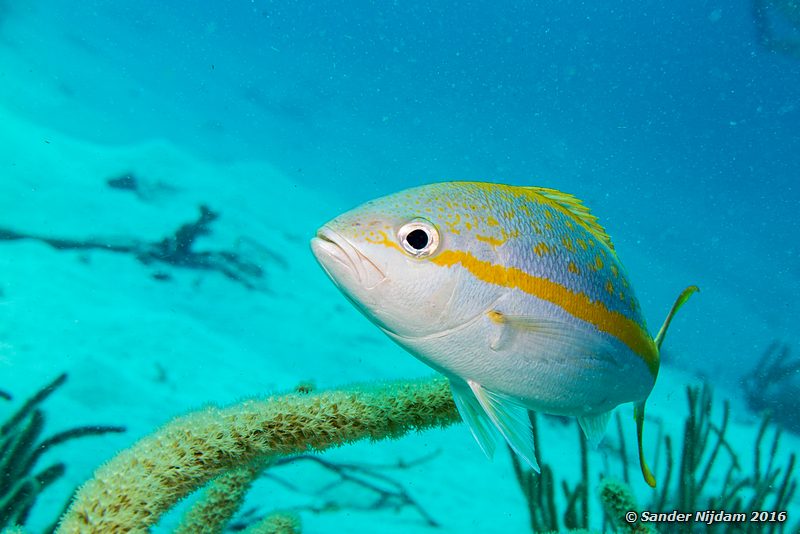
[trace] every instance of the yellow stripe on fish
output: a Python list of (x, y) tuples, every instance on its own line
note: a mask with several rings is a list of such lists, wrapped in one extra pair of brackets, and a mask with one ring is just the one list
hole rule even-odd
[(657, 375), (659, 367), (659, 355), (651, 336), (634, 321), (617, 312), (611, 311), (601, 302), (589, 299), (585, 294), (574, 292), (563, 286), (548, 279), (531, 275), (517, 268), (511, 268), (479, 260), (467, 251), (445, 250), (429, 260), (440, 266), (449, 267), (460, 265), (480, 280), (507, 288), (517, 289), (558, 306), (577, 318), (593, 325), (603, 332), (615, 337), (643, 359), (653, 376)]

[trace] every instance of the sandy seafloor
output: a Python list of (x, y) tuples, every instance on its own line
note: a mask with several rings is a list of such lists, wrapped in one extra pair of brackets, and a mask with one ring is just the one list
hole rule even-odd
[[(48, 107), (80, 105), (42, 73), (20, 67), (27, 61), (17, 46), (3, 42), (4, 100), (0, 105), (0, 227), (57, 237), (124, 236), (156, 241), (197, 216), (197, 206), (205, 202), (222, 215), (197, 248), (237, 249), (261, 262), (267, 274), (262, 289), (253, 292), (217, 274), (159, 266), (145, 266), (126, 255), (98, 252), (57, 251), (37, 241), (0, 242), (0, 388), (15, 394), (15, 405), (62, 371), (69, 372), (69, 382), (46, 402), (48, 433), (84, 423), (126, 425), (126, 434), (80, 440), (56, 449), (42, 461), (58, 459), (68, 462), (67, 476), (41, 496), (30, 523), (33, 532), (50, 522), (68, 493), (108, 457), (172, 417), (211, 403), (225, 405), (241, 399), (289, 390), (307, 380), (321, 388), (429, 375), (431, 371), (388, 341), (341, 296), (314, 261), (307, 242), (321, 223), (356, 203), (394, 188), (371, 184), (364, 193), (317, 186), (290, 176), (270, 162), (247, 157), (224, 162), (156, 136), (149, 140), (100, 142), (47, 124)], [(607, 225), (634, 283), (651, 328), (657, 328), (680, 288), (696, 282), (702, 289), (675, 321), (666, 344), (666, 364), (648, 404), (648, 415), (678, 440), (686, 411), (683, 388), (705, 376), (715, 387), (717, 401), (728, 397), (732, 403), (731, 434), (748, 466), (759, 419), (743, 405), (736, 378), (748, 370), (773, 338), (797, 344), (796, 319), (799, 313), (797, 267), (774, 271), (755, 260), (747, 271), (742, 256), (762, 254), (759, 243), (737, 241), (723, 229), (696, 224), (705, 203), (686, 200), (665, 186), (646, 193), (636, 210), (614, 199), (631, 194), (622, 186), (589, 204), (600, 217), (609, 212), (622, 229)], [(440, 451), (437, 457), (421, 466), (392, 473), (441, 525), (440, 532), (525, 532), (529, 519), (506, 454), (488, 462), (462, 424), (390, 442), (352, 445), (326, 453), (326, 458), (346, 462), (393, 463)], [(305, 532), (376, 532), (429, 532), (413, 510), (358, 511), (346, 507), (337, 512), (301, 513)], [(543, 458), (556, 468), (556, 477), (575, 480), (579, 470), (574, 428), (547, 423), (543, 431)], [(258, 482), (245, 505), (264, 511), (321, 502), (264, 480)], [(106, 187), (105, 180), (131, 171), (153, 189), (146, 199)], [(317, 472), (282, 470), (281, 476), (295, 477), (310, 489), (322, 483)], [(629, 458), (636, 493), (646, 502), (649, 490), (637, 475), (635, 457)], [(800, 448), (800, 438), (786, 434), (780, 457)], [(593, 481), (604, 469), (603, 451), (591, 456)], [(657, 427), (648, 424), (646, 448), (652, 461)], [(241, 240), (250, 239), (281, 257), (279, 262)], [(629, 406), (622, 406), (628, 439), (634, 436)], [(172, 280), (163, 282), (152, 277), (158, 271), (170, 272)], [(617, 460), (610, 455), (611, 474), (619, 475)], [(163, 520), (164, 531), (176, 521), (175, 513)], [(646, 209), (662, 203), (668, 215)], [(564, 187), (580, 195), (580, 185), (565, 183)], [(342, 491), (340, 501), (360, 498)], [(593, 518), (600, 515), (593, 501)]]

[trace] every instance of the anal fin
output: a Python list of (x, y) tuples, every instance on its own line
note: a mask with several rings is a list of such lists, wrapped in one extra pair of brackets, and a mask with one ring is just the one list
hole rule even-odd
[(611, 411), (596, 414), (579, 416), (577, 419), (586, 437), (587, 441), (592, 448), (596, 448), (604, 437), (606, 428), (611, 416)]
[(451, 379), (451, 389), (457, 409), (462, 419), (467, 425), (476, 440), (487, 457), (491, 459), (494, 453), (498, 436), (497, 430), (468, 386), (462, 382), (458, 383)]
[(540, 472), (540, 468), (536, 459), (531, 425), (526, 408), (507, 396), (493, 392), (470, 380), (468, 384), (486, 414), (517, 455), (536, 472)]

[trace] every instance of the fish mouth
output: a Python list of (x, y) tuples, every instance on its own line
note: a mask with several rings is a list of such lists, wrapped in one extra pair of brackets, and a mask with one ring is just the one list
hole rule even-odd
[(317, 232), (315, 237), (311, 241), (312, 252), (329, 277), (339, 286), (342, 282), (343, 276), (349, 276), (366, 289), (372, 289), (386, 279), (385, 272), (339, 233), (324, 225)]

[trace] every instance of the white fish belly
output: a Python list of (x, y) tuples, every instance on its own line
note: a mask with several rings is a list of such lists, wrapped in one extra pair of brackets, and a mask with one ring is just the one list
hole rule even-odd
[(645, 399), (656, 381), (643, 360), (623, 344), (612, 337), (596, 330), (593, 326), (573, 318), (562, 324), (578, 329), (580, 343), (572, 343), (568, 337), (544, 336), (538, 331), (501, 325), (486, 316), (477, 318), (469, 324), (441, 335), (400, 342), (417, 357), (446, 376), (475, 381), (485, 388), (513, 397), (529, 409), (546, 413), (577, 416), (605, 412), (620, 404)]

